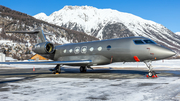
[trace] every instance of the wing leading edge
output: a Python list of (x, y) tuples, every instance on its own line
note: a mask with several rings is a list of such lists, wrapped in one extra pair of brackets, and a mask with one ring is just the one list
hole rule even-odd
[(74, 61), (50, 61), (36, 62), (0, 62), (0, 64), (26, 64), (33, 65), (31, 64), (38, 65), (55, 65), (59, 64), (66, 65), (78, 65), (76, 64), (81, 65), (88, 64), (92, 63), (92, 60), (78, 60)]

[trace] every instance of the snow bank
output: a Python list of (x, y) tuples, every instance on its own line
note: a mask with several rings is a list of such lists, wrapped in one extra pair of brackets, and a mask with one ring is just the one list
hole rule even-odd
[(70, 100), (76, 101), (83, 100), (81, 101), (101, 100), (122, 101), (156, 101), (165, 101), (178, 100), (174, 97), (179, 93), (180, 89), (179, 84), (180, 86), (180, 79), (177, 77), (160, 77), (156, 79), (117, 79), (113, 80), (103, 79), (94, 79), (64, 78), (38, 78), (31, 80), (26, 80), (22, 82), (13, 83), (9, 83), (5, 86), (1, 88), (4, 89), (8, 89), (8, 91), (4, 91), (0, 93), (0, 99), (6, 100), (8, 101), (12, 100), (19, 101), (25, 101), (23, 100), (30, 101), (53, 101), (57, 100), (72, 101)]
[(6, 57), (6, 59), (4, 60), (9, 61), (16, 61), (18, 59), (14, 59), (11, 57)]

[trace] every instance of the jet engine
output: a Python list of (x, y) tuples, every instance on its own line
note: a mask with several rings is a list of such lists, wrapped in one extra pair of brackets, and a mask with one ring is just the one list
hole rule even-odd
[(50, 54), (54, 52), (54, 45), (52, 43), (48, 42), (44, 42), (42, 43), (36, 44), (33, 48), (32, 50), (36, 53), (39, 54)]

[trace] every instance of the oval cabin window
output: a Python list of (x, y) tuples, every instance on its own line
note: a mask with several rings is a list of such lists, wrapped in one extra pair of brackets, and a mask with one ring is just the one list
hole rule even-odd
[(111, 48), (111, 46), (109, 44), (107, 47), (107, 50), (110, 50)]

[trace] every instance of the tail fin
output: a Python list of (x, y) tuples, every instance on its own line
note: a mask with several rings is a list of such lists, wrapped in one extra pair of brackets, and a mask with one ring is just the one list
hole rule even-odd
[(22, 33), (33, 34), (37, 34), (37, 43), (39, 43), (48, 42), (46, 38), (42, 29), (41, 28), (40, 26), (39, 28), (38, 28), (33, 31), (6, 31), (6, 33)]

